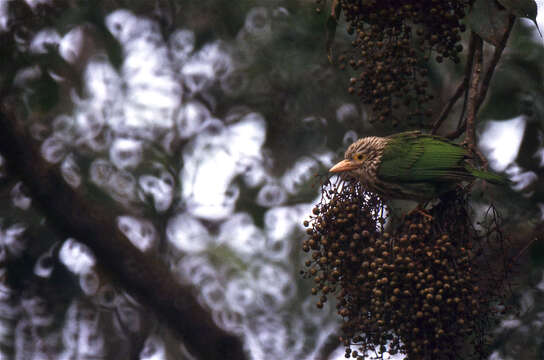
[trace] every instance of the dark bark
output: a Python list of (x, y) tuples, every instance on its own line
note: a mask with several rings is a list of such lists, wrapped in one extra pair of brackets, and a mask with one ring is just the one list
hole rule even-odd
[(111, 277), (127, 291), (154, 312), (173, 329), (177, 332), (191, 353), (200, 359), (212, 360), (217, 359), (246, 359), (242, 343), (239, 338), (218, 327), (213, 321), (210, 313), (197, 302), (194, 287), (180, 284), (164, 263), (157, 257), (142, 252), (131, 243), (118, 228), (116, 224), (116, 217), (126, 211), (115, 204), (94, 201), (88, 195), (90, 190), (82, 185), (75, 190), (63, 180), (57, 165), (48, 163), (40, 155), (40, 145), (32, 139), (27, 129), (17, 114), (14, 105), (6, 99), (0, 106), (0, 152), (4, 157), (10, 171), (24, 182), (35, 205), (42, 210), (49, 223), (61, 234), (75, 238), (91, 248), (102, 267), (108, 271)]

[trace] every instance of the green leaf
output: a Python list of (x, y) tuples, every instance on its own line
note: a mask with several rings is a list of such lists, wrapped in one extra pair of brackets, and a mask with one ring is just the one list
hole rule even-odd
[(333, 62), (332, 48), (332, 44), (334, 40), (336, 29), (340, 15), (341, 11), (340, 0), (333, 0), (331, 8), (331, 13), (327, 20), (326, 27), (326, 49), (329, 62)]
[(527, 18), (533, 21), (541, 37), (542, 37), (542, 33), (541, 33), (536, 20), (538, 9), (535, 0), (497, 0), (503, 6), (511, 13), (516, 16), (521, 17)]
[(494, 0), (477, 0), (474, 4), (470, 12), (466, 18), (466, 22), (469, 27), (484, 40), (497, 47), (508, 27), (509, 13), (505, 10), (500, 8)]

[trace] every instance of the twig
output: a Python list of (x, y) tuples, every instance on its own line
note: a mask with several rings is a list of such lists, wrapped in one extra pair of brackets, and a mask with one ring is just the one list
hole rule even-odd
[[(469, 43), (469, 47), (467, 55), (467, 62), (465, 66), (465, 74), (462, 82), (458, 86), (454, 94), (444, 108), (441, 113), (438, 119), (433, 123), (431, 134), (435, 134), (445, 120), (448, 116), (453, 106), (465, 91), (468, 85), (473, 61), (474, 53), (474, 42), (472, 36)], [(463, 114), (464, 112), (464, 106), (463, 108)]]
[(493, 56), (488, 66), (485, 74), (482, 81), (480, 90), (476, 105), (476, 113), (485, 99), (487, 94), (490, 83), (496, 67), (500, 59), (505, 48), (514, 24), (516, 17), (510, 14), (508, 26), (499, 44), (495, 49)]
[(512, 263), (516, 263), (520, 256), (527, 251), (530, 246), (536, 241), (540, 239), (540, 238), (536, 236), (528, 242), (519, 252), (512, 260)]
[(483, 41), (474, 31), (471, 36), (473, 37), (475, 49), (474, 56), (474, 60), (471, 73), (471, 79), (468, 94), (467, 109), (465, 142), (471, 151), (475, 149), (475, 122), (477, 107), (477, 103), (481, 81), (481, 75), (483, 63)]
[[(465, 75), (466, 85), (468, 88), (471, 78), (472, 68), (474, 60), (475, 54), (475, 37), (471, 36), (469, 44), (469, 53), (470, 57), (468, 58), (467, 65), (465, 69)], [(465, 91), (464, 96), (463, 105), (459, 117), (457, 126), (457, 130), (466, 128), (466, 120), (465, 115), (467, 107), (468, 91)], [(457, 137), (461, 135), (459, 134)]]
[[(469, 42), (469, 48), (467, 56), (467, 63), (465, 67), (465, 71), (463, 83), (465, 84), (465, 91), (468, 86), (470, 81), (475, 52), (475, 41), (472, 35)], [(444, 137), (451, 139), (455, 139), (459, 137), (465, 130), (465, 125), (464, 118), (466, 110), (467, 104), (467, 97), (468, 93), (466, 90), (464, 93), (464, 99), (462, 108), (456, 130), (449, 134)]]
[(445, 137), (451, 140), (454, 140), (461, 136), (465, 131), (466, 127), (466, 125), (467, 124), (463, 123), (454, 131), (446, 135)]
[[(477, 114), (479, 109), (486, 97), (493, 74), (505, 48), (514, 24), (516, 18), (513, 14), (509, 18), (509, 22), (506, 30), (499, 44), (495, 49), (493, 56), (487, 68), (480, 87), (475, 109)], [(466, 118), (458, 127), (456, 130), (445, 136), (450, 139), (455, 139), (462, 135), (466, 128)]]
[(468, 83), (468, 79), (466, 77), (458, 86), (456, 90), (446, 105), (443, 109), (439, 117), (433, 124), (431, 133), (435, 135), (437, 131), (448, 116), (452, 108), (457, 101), (461, 96), (465, 90)]

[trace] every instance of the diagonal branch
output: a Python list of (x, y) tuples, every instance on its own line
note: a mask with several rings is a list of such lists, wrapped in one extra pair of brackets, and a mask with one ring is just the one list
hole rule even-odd
[(477, 34), (473, 32), (472, 35), (475, 47), (473, 64), (471, 72), (471, 79), (468, 94), (467, 109), (465, 142), (471, 150), (475, 150), (475, 121), (477, 110), (477, 102), (479, 97), (479, 93), (481, 81), (481, 75), (483, 64), (483, 41)]
[(442, 111), (440, 115), (437, 120), (433, 123), (432, 130), (432, 134), (435, 134), (448, 116), (451, 110), (457, 101), (466, 90), (468, 86), (473, 62), (474, 54), (474, 42), (472, 36), (471, 38), (467, 55), (467, 62), (465, 66), (465, 72), (463, 80), (458, 86), (456, 90)]
[(48, 221), (61, 233), (74, 237), (91, 248), (103, 267), (109, 271), (111, 277), (142, 303), (146, 305), (178, 333), (191, 353), (200, 359), (212, 360), (235, 359), (247, 359), (240, 339), (218, 327), (214, 322), (209, 312), (198, 303), (192, 287), (180, 284), (164, 263), (156, 257), (145, 254), (135, 247), (117, 227), (116, 217), (124, 211), (113, 204), (107, 204), (93, 200), (88, 195), (90, 189), (82, 186), (76, 189), (71, 188), (63, 179), (57, 166), (46, 162), (40, 155), (39, 145), (31, 137), (28, 130), (18, 118), (13, 104), (5, 99), (0, 106), (0, 152), (5, 159), (9, 169), (23, 180), (33, 200), (48, 217)]
[(454, 105), (464, 92), (467, 86), (468, 82), (468, 78), (466, 76), (458, 86), (456, 90), (446, 105), (441, 112), (437, 120), (433, 124), (431, 133), (436, 135), (436, 133), (444, 121), (445, 121)]
[[(514, 15), (510, 15), (508, 25), (498, 46), (496, 46), (493, 56), (487, 68), (479, 89), (475, 106), (476, 115), (484, 100), (487, 94), (492, 77), (505, 48), (511, 32), (515, 23), (516, 18)], [(450, 139), (457, 139), (466, 129), (466, 118), (465, 121), (453, 132), (445, 136)]]
[(489, 64), (486, 72), (483, 78), (476, 105), (476, 112), (479, 109), (485, 98), (487, 94), (490, 83), (497, 65), (502, 55), (505, 48), (514, 24), (516, 18), (514, 15), (510, 15), (508, 25), (506, 30), (499, 44), (495, 49), (493, 56)]

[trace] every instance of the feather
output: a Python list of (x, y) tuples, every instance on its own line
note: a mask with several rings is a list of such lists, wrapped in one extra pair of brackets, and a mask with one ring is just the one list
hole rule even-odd
[(377, 176), (383, 181), (394, 182), (433, 182), (470, 180), (473, 176), (465, 167), (464, 160), (469, 157), (467, 152), (463, 147), (436, 136), (423, 134), (419, 132), (407, 132), (391, 136), (383, 154)]
[(442, 193), (452, 190), (459, 182), (468, 181), (480, 178), (495, 184), (509, 185), (509, 181), (500, 175), (490, 172), (476, 169), (467, 162), (471, 154), (463, 147), (439, 136), (424, 134), (418, 131), (412, 131), (392, 135), (388, 137), (367, 137), (359, 139), (349, 146), (345, 154), (345, 158), (329, 170), (333, 172), (345, 172), (350, 176), (356, 177), (361, 183), (366, 188), (388, 198), (410, 199), (424, 201), (437, 197)]

